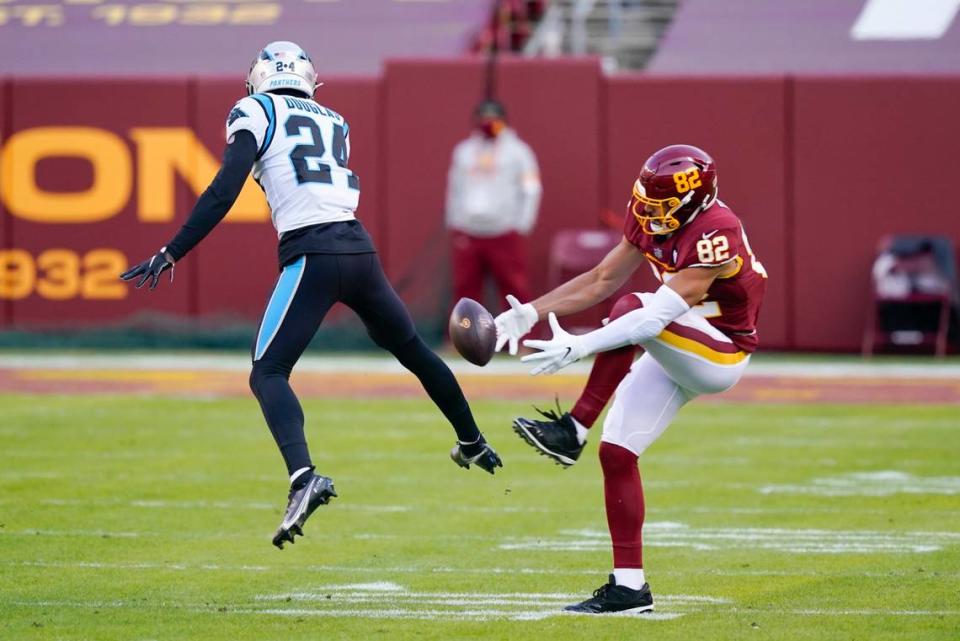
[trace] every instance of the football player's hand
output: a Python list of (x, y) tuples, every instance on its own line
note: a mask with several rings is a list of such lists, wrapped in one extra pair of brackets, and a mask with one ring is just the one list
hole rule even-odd
[(166, 246), (164, 246), (152, 257), (128, 270), (120, 275), (121, 279), (127, 281), (140, 277), (140, 279), (136, 284), (136, 288), (141, 288), (149, 279), (150, 283), (149, 289), (152, 290), (156, 288), (161, 274), (168, 269), (170, 270), (170, 282), (172, 283), (174, 275), (174, 262), (172, 258), (166, 251)]
[(586, 351), (583, 346), (581, 337), (566, 332), (560, 325), (555, 314), (551, 312), (548, 317), (553, 336), (552, 340), (526, 340), (522, 343), (527, 347), (542, 351), (522, 357), (521, 361), (536, 365), (529, 374), (536, 375), (543, 373), (553, 373), (575, 362), (584, 356)]
[(517, 354), (519, 340), (531, 330), (538, 320), (539, 315), (531, 303), (521, 304), (517, 298), (512, 295), (507, 295), (506, 299), (511, 309), (500, 314), (494, 319), (497, 337), (495, 347), (495, 351), (499, 352), (505, 344), (509, 344), (509, 352), (512, 356)]

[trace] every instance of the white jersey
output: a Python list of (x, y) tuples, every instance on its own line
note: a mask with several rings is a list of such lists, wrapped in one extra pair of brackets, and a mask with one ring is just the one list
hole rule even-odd
[(309, 99), (263, 93), (246, 97), (237, 102), (228, 116), (226, 127), (227, 141), (240, 129), (253, 133), (259, 148), (252, 176), (263, 189), (271, 209), (271, 217), (278, 234), (315, 224), (353, 220), (359, 201), (359, 181), (357, 176), (347, 168), (350, 153), (349, 126), (341, 115)]

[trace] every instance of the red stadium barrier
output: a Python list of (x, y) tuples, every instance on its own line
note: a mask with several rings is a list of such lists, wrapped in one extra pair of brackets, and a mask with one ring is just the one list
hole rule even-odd
[(556, 63), (542, 62), (510, 62), (502, 66), (499, 77), (500, 94), (506, 104), (511, 122), (537, 155), (544, 189), (539, 218), (532, 237), (530, 261), (534, 291), (542, 291), (547, 285), (546, 267), (548, 263), (550, 240), (562, 229), (593, 227), (597, 224), (600, 208), (604, 142), (599, 134), (599, 124), (603, 121), (601, 99), (602, 77), (595, 62), (574, 61)]
[[(530, 243), (536, 290), (546, 287), (549, 241), (559, 229), (597, 226), (601, 209), (621, 212), (640, 164), (653, 149), (674, 142), (690, 142), (713, 153), (721, 170), (721, 195), (744, 220), (753, 245), (772, 277), (761, 318), (764, 347), (853, 350), (859, 346), (868, 273), (877, 236), (893, 232), (930, 232), (960, 237), (960, 219), (950, 209), (949, 191), (957, 163), (948, 152), (959, 145), (960, 132), (948, 126), (960, 106), (960, 78), (843, 78), (602, 76), (596, 61), (508, 61), (499, 65), (498, 86), (513, 123), (538, 154), (545, 190), (540, 220)], [(236, 81), (85, 81), (81, 92), (75, 80), (14, 80), (0, 82), (0, 236), (4, 260), (0, 262), (0, 327), (75, 327), (124, 322), (150, 309), (174, 315), (257, 319), (276, 276), (275, 237), (256, 186), (178, 272), (178, 286), (144, 295), (112, 280), (125, 261), (140, 260), (171, 236), (216, 168), (223, 145), (223, 117), (243, 90)], [(471, 110), (482, 94), (484, 70), (482, 61), (390, 61), (382, 78), (329, 79), (318, 97), (351, 123), (352, 160), (363, 186), (359, 216), (377, 240), (386, 269), (418, 317), (437, 320), (447, 307), (448, 249), (442, 218), (447, 168), (453, 146), (468, 133)], [(652, 286), (645, 273), (637, 281)]]
[(384, 79), (382, 112), (384, 137), (380, 152), (384, 158), (385, 196), (379, 203), (385, 217), (380, 251), (389, 276), (415, 314), (437, 314), (448, 305), (447, 300), (437, 304), (436, 296), (446, 284), (449, 261), (447, 237), (443, 230), (443, 212), (447, 172), (453, 147), (469, 131), (471, 111), (481, 96), (483, 84), (483, 67), (479, 59), (474, 62), (432, 62), (420, 61), (388, 62)]
[[(388, 216), (386, 262), (390, 276), (401, 281), (403, 295), (415, 307), (430, 312), (446, 308), (446, 302), (436, 305), (437, 275), (448, 273), (448, 240), (442, 224), (446, 178), (453, 146), (469, 134), (472, 110), (483, 95), (483, 65), (480, 60), (469, 62), (406, 61), (387, 64), (385, 102), (387, 198), (384, 206)], [(600, 72), (594, 61), (507, 61), (498, 68), (498, 94), (507, 106), (509, 120), (538, 154), (544, 187), (541, 215), (531, 244), (531, 265), (546, 265), (550, 238), (560, 229), (596, 225), (601, 163), (597, 124), (600, 120)], [(534, 273), (534, 287), (541, 290), (546, 284), (545, 269)], [(410, 225), (412, 215), (418, 223)]]
[(896, 78), (830, 78), (798, 78), (795, 83), (793, 136), (795, 149), (793, 253), (798, 272), (792, 293), (795, 298), (796, 347), (807, 349), (853, 350), (861, 337), (867, 314), (869, 272), (878, 238), (888, 233), (925, 233), (945, 235), (960, 243), (960, 217), (952, 194), (960, 167), (956, 150), (960, 148), (960, 131), (954, 124), (960, 109), (960, 77)]
[[(170, 314), (189, 314), (190, 287), (164, 288), (149, 298), (135, 295), (116, 280), (129, 261), (156, 252), (157, 238), (165, 238), (176, 231), (179, 217), (191, 201), (182, 185), (163, 192), (159, 176), (138, 176), (143, 145), (134, 143), (139, 129), (156, 131), (189, 127), (187, 81), (94, 80), (83, 83), (83, 90), (72, 90), (70, 79), (15, 80), (8, 106), (12, 134), (4, 141), (2, 190), (8, 224), (12, 226), (12, 244), (4, 249), (11, 254), (3, 274), (13, 303), (12, 323), (21, 328), (73, 327), (123, 319), (153, 310)], [(153, 203), (162, 196), (159, 209), (144, 213), (144, 203)]]

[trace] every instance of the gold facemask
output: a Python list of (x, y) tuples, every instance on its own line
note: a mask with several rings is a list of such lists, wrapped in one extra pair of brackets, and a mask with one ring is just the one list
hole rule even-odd
[(646, 196), (638, 181), (633, 188), (633, 197), (631, 203), (631, 211), (636, 218), (643, 232), (650, 235), (662, 235), (674, 232), (681, 226), (680, 222), (673, 214), (685, 204), (678, 197), (670, 197), (663, 199), (655, 199)]

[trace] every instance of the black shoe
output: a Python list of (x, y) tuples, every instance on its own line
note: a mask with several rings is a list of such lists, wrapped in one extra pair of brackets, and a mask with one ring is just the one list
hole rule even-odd
[(473, 456), (468, 456), (463, 453), (461, 444), (457, 442), (450, 452), (451, 459), (458, 465), (469, 470), (470, 465), (474, 464), (491, 474), (495, 474), (495, 467), (503, 467), (502, 461), (496, 452), (488, 443), (484, 443), (482, 448), (479, 453)]
[(584, 443), (579, 442), (575, 425), (570, 413), (560, 413), (559, 403), (556, 411), (544, 411), (534, 408), (549, 421), (544, 421), (518, 418), (513, 421), (513, 429), (522, 438), (540, 452), (564, 467), (569, 467), (576, 462), (584, 448)]
[(320, 505), (326, 505), (332, 498), (337, 496), (332, 479), (309, 472), (311, 477), (306, 484), (297, 489), (290, 489), (289, 500), (282, 523), (273, 537), (272, 543), (279, 548), (283, 550), (283, 544), (288, 541), (293, 545), (295, 535), (303, 536), (302, 526), (309, 517)]
[(649, 584), (645, 583), (638, 591), (616, 584), (615, 577), (611, 573), (608, 583), (602, 586), (593, 592), (593, 597), (580, 603), (568, 606), (563, 610), (573, 612), (595, 614), (628, 611), (638, 613), (654, 611), (653, 599)]

